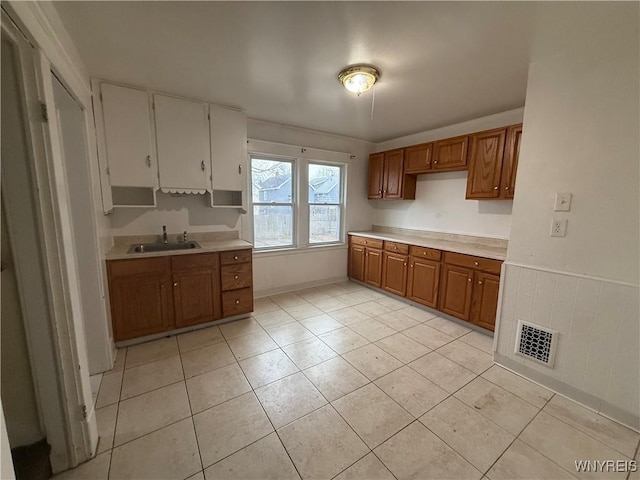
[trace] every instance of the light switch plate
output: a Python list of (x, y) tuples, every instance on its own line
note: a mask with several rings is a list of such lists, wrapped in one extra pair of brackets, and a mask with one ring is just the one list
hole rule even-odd
[(571, 206), (572, 194), (564, 192), (564, 193), (560, 192), (555, 194), (555, 198), (554, 207), (554, 211), (570, 211)]

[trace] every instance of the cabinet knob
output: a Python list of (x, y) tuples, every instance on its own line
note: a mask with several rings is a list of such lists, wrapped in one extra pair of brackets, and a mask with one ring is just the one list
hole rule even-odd
[(438, 160), (436, 160), (435, 159), (434, 164), (438, 164)]
[(478, 284), (481, 285), (482, 285), (483, 282), (482, 281), (478, 281)]
[(387, 193), (389, 191), (385, 190), (384, 189), (384, 193)]
[(397, 250), (397, 246), (394, 246), (394, 250)]
[(422, 254), (426, 256), (427, 254), (427, 252), (422, 252), (424, 253)]
[(175, 281), (173, 284), (174, 287), (177, 287), (178, 285), (177, 281), (176, 283)]
[(410, 265), (411, 268), (414, 268), (414, 264), (412, 262)]
[(234, 260), (238, 260), (238, 256), (236, 254), (234, 257)]
[(474, 265), (477, 266), (479, 265), (479, 262), (475, 261), (474, 260)]
[(468, 282), (472, 282), (472, 278), (468, 278)]
[(406, 266), (407, 266), (407, 264), (405, 261), (403, 265)]
[(149, 169), (151, 166), (151, 159), (150, 155), (147, 155), (145, 161), (146, 164)]
[(494, 186), (494, 190), (498, 190), (499, 187), (498, 186)]
[(234, 278), (236, 280), (240, 277), (237, 275), (235, 275)]
[(242, 166), (240, 163), (238, 166), (238, 173), (241, 174), (242, 174)]
[(367, 243), (366, 239), (364, 242), (365, 246)]
[(240, 300), (238, 299), (236, 299), (235, 303), (236, 305), (240, 304)]
[(508, 191), (510, 188), (509, 186), (506, 186), (505, 189), (506, 190)]
[(204, 173), (205, 169), (205, 163), (203, 160), (201, 163), (201, 169)]
[(379, 189), (378, 194), (381, 194), (383, 192), (380, 190)]

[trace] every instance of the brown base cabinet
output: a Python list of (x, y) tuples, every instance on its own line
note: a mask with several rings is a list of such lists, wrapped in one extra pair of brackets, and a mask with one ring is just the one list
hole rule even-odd
[[(234, 252), (210, 253), (116, 260), (107, 261), (112, 321), (115, 341), (122, 341), (212, 321), (253, 311), (251, 260), (251, 249)], [(225, 255), (242, 257), (244, 261), (230, 279), (224, 261)], [(226, 302), (231, 303), (231, 307), (225, 308)]]
[(383, 254), (382, 256), (383, 241), (374, 239), (354, 236), (349, 236), (349, 264), (348, 273), (350, 277), (379, 288), (382, 286), (382, 270)]
[(501, 261), (394, 242), (349, 235), (349, 277), (403, 297), (490, 330), (494, 331), (500, 279)]
[(442, 288), (440, 303), (440, 310), (451, 315), (493, 331), (495, 327), (495, 320), (497, 307), (501, 265), (500, 261), (449, 252), (445, 252), (443, 261)]
[(376, 287), (381, 288), (382, 284), (383, 254), (382, 250), (367, 248), (365, 254), (364, 282)]
[(410, 254), (407, 294), (407, 298), (416, 302), (432, 308), (437, 308), (440, 278), (441, 265), (440, 261), (441, 255), (441, 251), (422, 247), (411, 246)]
[(470, 321), (471, 300), (473, 281), (473, 271), (468, 268), (444, 264), (442, 274), (442, 288), (440, 298), (440, 310), (448, 314), (467, 321)]

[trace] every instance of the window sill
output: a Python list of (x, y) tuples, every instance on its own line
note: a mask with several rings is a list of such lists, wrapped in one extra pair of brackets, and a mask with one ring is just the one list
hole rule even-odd
[(347, 243), (331, 243), (333, 244), (316, 245), (312, 245), (304, 247), (289, 247), (259, 250), (254, 250), (253, 255), (256, 257), (270, 257), (302, 254), (320, 251), (345, 250), (348, 248)]

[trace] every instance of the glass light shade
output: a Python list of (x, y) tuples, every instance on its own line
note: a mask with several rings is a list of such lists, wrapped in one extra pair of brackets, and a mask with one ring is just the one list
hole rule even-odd
[(370, 66), (362, 65), (345, 68), (338, 74), (338, 78), (346, 89), (358, 95), (367, 91), (371, 88), (379, 78), (379, 74), (378, 70)]

